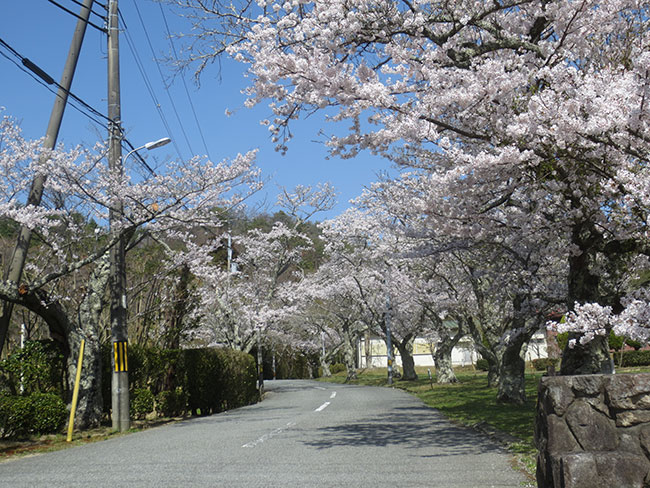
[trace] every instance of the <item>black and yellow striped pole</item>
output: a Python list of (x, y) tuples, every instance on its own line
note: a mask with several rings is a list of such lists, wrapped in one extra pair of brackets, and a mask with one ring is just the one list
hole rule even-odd
[(112, 394), (112, 419), (113, 429), (122, 432), (130, 429), (130, 409), (128, 371), (128, 344), (126, 340), (123, 341), (116, 341), (112, 343), (113, 348), (112, 361), (113, 365)]
[(118, 342), (113, 342), (113, 356), (114, 372), (118, 373), (121, 372), (128, 372), (128, 345), (127, 341), (120, 341)]

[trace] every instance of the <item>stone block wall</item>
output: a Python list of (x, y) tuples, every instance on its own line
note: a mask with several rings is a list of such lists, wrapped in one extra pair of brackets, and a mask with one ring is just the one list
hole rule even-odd
[(550, 376), (540, 379), (535, 430), (535, 441), (539, 451), (537, 462), (537, 480), (539, 488), (650, 488), (650, 374), (638, 374), (593, 375), (573, 376)]

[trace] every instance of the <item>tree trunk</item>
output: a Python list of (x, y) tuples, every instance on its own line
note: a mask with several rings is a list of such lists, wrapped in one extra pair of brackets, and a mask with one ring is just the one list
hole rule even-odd
[(506, 403), (522, 405), (526, 402), (525, 381), (525, 362), (521, 355), (521, 349), (523, 345), (528, 339), (522, 335), (511, 341), (504, 348), (500, 363), (497, 399), (498, 403)]
[(410, 337), (402, 341), (395, 341), (394, 343), (400, 353), (402, 364), (402, 376), (401, 380), (417, 380), (418, 376), (415, 370), (414, 358), (412, 353), (413, 347), (412, 339)]
[[(592, 271), (596, 256), (597, 247), (602, 240), (602, 235), (595, 230), (593, 224), (589, 222), (581, 222), (574, 225), (572, 233), (572, 243), (579, 248), (578, 253), (571, 255), (569, 259), (568, 306), (572, 309), (576, 303), (602, 303), (599, 292), (600, 276)], [(604, 337), (598, 336), (586, 344), (580, 344), (580, 334), (569, 333), (569, 342), (563, 351), (560, 374), (564, 375), (613, 373), (613, 362), (609, 353), (608, 339), (609, 329)], [(575, 347), (570, 347), (571, 339), (576, 339)]]
[(322, 376), (325, 377), (331, 377), (332, 375), (330, 369), (329, 364), (324, 356), (321, 355), (320, 362), (321, 367), (322, 371)]
[(183, 321), (188, 311), (190, 294), (189, 289), (189, 285), (191, 278), (190, 268), (185, 264), (180, 270), (180, 275), (174, 289), (173, 296), (173, 300), (167, 312), (166, 325), (166, 329), (163, 335), (162, 344), (163, 349), (179, 349), (181, 337), (183, 329)]
[(452, 336), (444, 323), (440, 322), (438, 328), (440, 337), (436, 345), (435, 350), (431, 350), (436, 370), (436, 382), (444, 384), (459, 382), (453, 370), (452, 359), (452, 354), (453, 350), (465, 333), (465, 330), (460, 322), (457, 323), (457, 329), (456, 334)]
[(444, 384), (457, 383), (458, 380), (453, 370), (452, 363), (452, 352), (454, 345), (450, 347), (446, 344), (445, 344), (439, 342), (433, 355), (436, 373), (436, 382)]
[(493, 387), (498, 386), (499, 380), (500, 363), (498, 354), (496, 352), (493, 347), (486, 346), (486, 343), (490, 342), (486, 339), (484, 342), (484, 335), (477, 324), (471, 316), (466, 321), (470, 334), (474, 342), (475, 347), (483, 359), (485, 359), (488, 363), (488, 373), (487, 377), (488, 387)]
[(355, 356), (355, 344), (353, 335), (350, 329), (350, 324), (345, 321), (342, 328), (343, 332), (343, 358), (347, 371), (347, 376), (346, 381), (357, 378), (357, 374)]
[(100, 336), (100, 323), (102, 311), (105, 305), (104, 298), (106, 289), (110, 276), (110, 268), (108, 258), (99, 261), (90, 277), (85, 296), (81, 304), (78, 315), (79, 322), (69, 331), (68, 342), (73, 349), (69, 359), (68, 368), (70, 372), (69, 378), (72, 383), (75, 377), (77, 364), (76, 359), (82, 336), (86, 340), (75, 424), (76, 428), (85, 428), (97, 426), (101, 421), (103, 412), (102, 391), (102, 360)]
[(612, 358), (609, 353), (608, 338), (601, 336), (597, 336), (587, 344), (583, 345), (579, 343), (579, 335), (570, 333), (568, 338), (578, 340), (572, 349), (568, 344), (563, 353), (561, 364), (560, 374), (565, 375), (598, 374), (610, 374), (614, 371)]
[(86, 336), (78, 330), (73, 330), (68, 336), (71, 353), (67, 362), (69, 385), (69, 390), (73, 391), (76, 374), (79, 349), (82, 338), (86, 338), (77, 406), (74, 425), (78, 429), (85, 429), (98, 426), (102, 420), (103, 412), (102, 381), (102, 363), (101, 345), (96, 338)]

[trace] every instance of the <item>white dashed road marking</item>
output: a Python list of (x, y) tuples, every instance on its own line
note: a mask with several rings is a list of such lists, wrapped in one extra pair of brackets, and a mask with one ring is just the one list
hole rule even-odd
[(289, 422), (283, 427), (276, 429), (270, 433), (262, 436), (256, 440), (243, 445), (242, 448), (247, 448), (254, 447), (279, 434), (285, 431), (291, 427), (295, 425), (295, 422)]
[(319, 412), (323, 410), (332, 403), (330, 402), (325, 402), (325, 403), (316, 409), (315, 412)]

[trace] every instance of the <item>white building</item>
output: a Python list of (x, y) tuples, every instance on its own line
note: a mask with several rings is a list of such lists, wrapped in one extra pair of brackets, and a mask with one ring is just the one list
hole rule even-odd
[[(387, 367), (387, 348), (384, 340), (375, 336), (362, 338), (359, 342), (357, 349), (357, 363), (360, 368), (373, 367)], [(473, 365), (480, 357), (476, 350), (470, 336), (462, 338), (452, 351), (452, 365), (457, 366)], [(435, 350), (435, 345), (422, 338), (416, 338), (413, 347), (413, 357), (416, 366), (434, 367), (434, 363), (431, 349)], [(542, 332), (537, 332), (531, 339), (527, 347), (525, 359), (529, 361), (535, 359), (548, 357), (546, 335)], [(395, 347), (395, 365), (402, 366), (401, 357)]]

